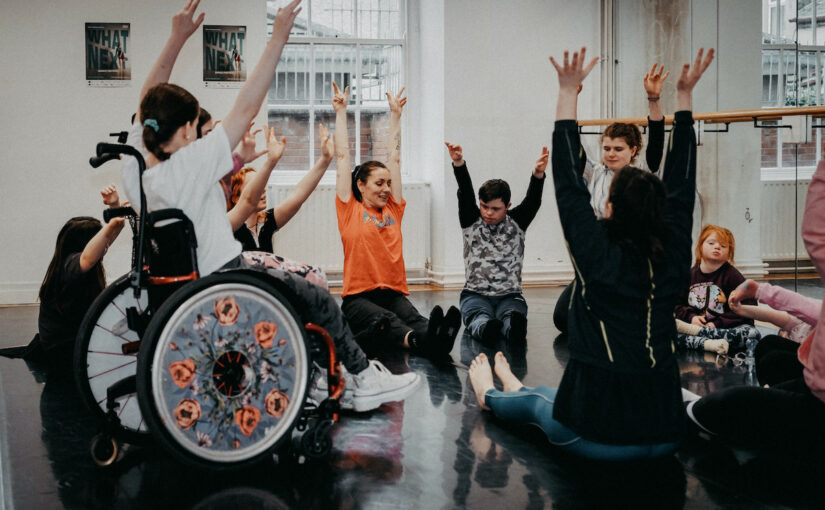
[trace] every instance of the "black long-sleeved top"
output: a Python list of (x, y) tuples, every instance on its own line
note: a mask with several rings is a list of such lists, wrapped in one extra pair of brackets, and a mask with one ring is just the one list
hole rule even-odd
[(560, 219), (576, 273), (569, 317), (570, 359), (560, 384), (553, 416), (586, 439), (609, 444), (652, 444), (679, 440), (684, 418), (678, 367), (673, 354), (676, 333), (673, 311), (688, 280), (691, 260), (691, 233), (695, 183), (695, 138), (691, 111), (676, 112), (663, 177), (668, 199), (664, 215), (669, 235), (663, 240), (664, 255), (654, 260), (644, 256), (629, 243), (610, 241), (605, 224), (596, 219), (582, 175), (582, 151), (575, 120), (557, 121), (553, 137), (552, 164)]
[(531, 176), (526, 196), (518, 206), (508, 210), (503, 220), (495, 225), (488, 225), (482, 218), (476, 201), (471, 178), (466, 163), (459, 167), (453, 167), (458, 186), (459, 219), (463, 234), (465, 271), (465, 289), (480, 294), (490, 296), (521, 292), (521, 277), (523, 262), (526, 229), (535, 217), (541, 204), (541, 200), (545, 178), (538, 178)]

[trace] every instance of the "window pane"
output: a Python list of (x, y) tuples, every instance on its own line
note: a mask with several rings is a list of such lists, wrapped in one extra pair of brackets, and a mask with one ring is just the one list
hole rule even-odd
[[(761, 134), (761, 168), (773, 168), (777, 167), (777, 149), (778, 145), (777, 140), (777, 128), (764, 128), (760, 130)], [(763, 121), (762, 125), (776, 125), (778, 121)]]
[(792, 51), (786, 51), (782, 53), (781, 63), (782, 62), (784, 78), (783, 82), (784, 106), (797, 106), (796, 65), (796, 54)]
[[(813, 40), (812, 19), (813, 10), (815, 2), (812, 0), (798, 0), (797, 5), (798, 11), (790, 14), (789, 18), (796, 21), (796, 27), (798, 38), (799, 45), (809, 45), (814, 44)], [(824, 13), (816, 13), (820, 15)]]
[(274, 127), (276, 136), (286, 138), (285, 152), (278, 164), (277, 168), (285, 170), (307, 170), (312, 167), (309, 158), (310, 151), (309, 122), (309, 113), (305, 110), (270, 110), (268, 114), (268, 123), (270, 127)]
[(385, 92), (396, 93), (401, 89), (401, 57), (402, 51), (400, 45), (391, 45), (373, 46), (361, 46), (361, 59), (360, 63), (361, 89), (360, 99), (362, 105), (373, 107), (387, 107)]
[[(319, 158), (321, 154), (320, 145), (320, 141), (317, 136), (317, 127), (318, 123), (324, 124), (330, 132), (331, 135), (334, 135), (335, 125), (335, 112), (331, 109), (316, 111), (315, 125), (316, 133), (316, 140), (315, 147), (313, 151), (313, 162)], [(354, 166), (357, 162), (355, 152), (355, 114), (350, 110), (348, 110), (347, 117), (347, 128), (350, 151), (351, 165)], [(329, 169), (337, 169), (336, 161), (334, 157)]]
[(360, 127), (360, 131), (359, 149), (361, 156), (361, 161), (377, 160), (383, 162), (387, 161), (389, 154), (389, 111), (371, 111), (365, 110), (361, 112)]
[(784, 94), (780, 92), (779, 76), (780, 72), (779, 57), (779, 50), (762, 50), (762, 107), (772, 107), (784, 105), (784, 100), (780, 101)]
[(401, 28), (401, 0), (358, 0), (358, 35), (360, 38), (381, 39), (397, 39), (403, 37), (403, 32)]
[(322, 106), (331, 106), (333, 94), (333, 80), (343, 92), (346, 86), (350, 86), (350, 105), (354, 104), (353, 98), (355, 91), (354, 81), (355, 73), (355, 48), (351, 46), (325, 45), (314, 45), (314, 79), (315, 90), (313, 103)]
[[(290, 35), (305, 36), (309, 35), (308, 26), (308, 11), (304, 1), (301, 6), (303, 8), (296, 18), (293, 26)], [(279, 8), (289, 3), (292, 0), (267, 0), (267, 38), (271, 37), (272, 29), (272, 24)]]
[(805, 52), (799, 52), (799, 71), (800, 75), (799, 86), (800, 84), (798, 106), (814, 106), (818, 104), (817, 85), (817, 54), (814, 52), (807, 51)]
[(297, 104), (308, 104), (310, 96), (309, 69), (311, 50), (310, 45), (287, 45), (282, 52), (275, 76), (269, 90), (268, 100), (270, 104), (284, 105)]
[(349, 38), (354, 37), (354, 11), (353, 0), (311, 0), (311, 36), (316, 37)]

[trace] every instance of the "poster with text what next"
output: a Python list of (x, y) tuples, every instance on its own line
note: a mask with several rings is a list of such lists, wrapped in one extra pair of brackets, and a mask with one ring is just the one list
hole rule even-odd
[(204, 25), (203, 30), (204, 43), (203, 48), (203, 81), (243, 82), (246, 78), (246, 62), (244, 58), (246, 31), (246, 26), (212, 25)]
[(85, 23), (86, 69), (86, 80), (131, 80), (131, 67), (129, 58), (130, 46), (130, 23)]

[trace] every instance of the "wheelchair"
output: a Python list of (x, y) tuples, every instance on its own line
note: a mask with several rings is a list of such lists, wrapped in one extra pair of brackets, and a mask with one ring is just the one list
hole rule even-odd
[[(74, 351), (74, 370), (79, 392), (99, 423), (102, 431), (91, 443), (92, 458), (103, 467), (116, 461), (122, 442), (140, 444), (154, 441), (178, 460), (197, 467), (219, 470), (241, 468), (258, 462), (285, 448), (300, 460), (324, 457), (331, 449), (331, 428), (337, 420), (344, 383), (336, 361), (335, 346), (329, 334), (319, 326), (300, 322), (290, 290), (269, 273), (246, 269), (223, 270), (201, 278), (197, 266), (197, 242), (192, 222), (178, 209), (166, 209), (138, 215), (130, 207), (106, 210), (104, 220), (119, 216), (129, 217), (133, 227), (132, 270), (109, 285), (93, 303), (81, 324)], [(117, 133), (119, 144), (99, 143), (90, 164), (95, 167), (126, 154), (135, 157), (139, 163), (140, 211), (147, 211), (142, 179), (146, 164), (140, 152), (125, 143), (124, 133)], [(309, 387), (319, 364), (327, 364), (328, 398), (317, 403), (307, 399)]]

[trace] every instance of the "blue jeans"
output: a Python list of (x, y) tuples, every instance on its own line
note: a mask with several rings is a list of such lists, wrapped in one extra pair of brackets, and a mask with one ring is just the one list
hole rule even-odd
[(615, 445), (599, 443), (583, 439), (563, 424), (553, 418), (553, 410), (557, 389), (544, 386), (534, 388), (522, 387), (519, 391), (505, 392), (494, 389), (488, 390), (485, 396), (485, 403), (497, 417), (525, 424), (532, 424), (541, 428), (551, 444), (565, 451), (584, 457), (597, 460), (621, 461), (656, 458), (673, 454), (678, 448), (679, 442), (633, 445)]
[(503, 321), (502, 335), (506, 338), (510, 330), (510, 320), (513, 312), (519, 312), (526, 317), (528, 309), (526, 301), (521, 293), (514, 293), (498, 296), (486, 296), (467, 290), (462, 290), (460, 297), (460, 310), (465, 327), (475, 339), (480, 339), (480, 328), (489, 320), (495, 318)]

